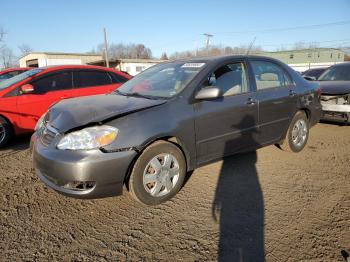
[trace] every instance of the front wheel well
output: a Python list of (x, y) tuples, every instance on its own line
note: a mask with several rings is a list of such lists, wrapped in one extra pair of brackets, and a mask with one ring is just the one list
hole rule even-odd
[(129, 191), (128, 185), (128, 181), (129, 181), (132, 170), (135, 163), (145, 149), (152, 144), (158, 141), (165, 141), (169, 142), (173, 144), (179, 148), (183, 154), (186, 162), (186, 167), (187, 171), (189, 171), (188, 169), (190, 165), (190, 160), (189, 155), (187, 151), (184, 146), (178, 138), (174, 136), (163, 136), (165, 137), (160, 137), (149, 141), (140, 148), (137, 152), (138, 153), (134, 158), (129, 167), (126, 175), (124, 180), (124, 184)]
[(14, 128), (12, 122), (5, 116), (1, 114), (0, 113), (0, 118), (2, 118), (7, 122), (13, 133), (14, 133)]

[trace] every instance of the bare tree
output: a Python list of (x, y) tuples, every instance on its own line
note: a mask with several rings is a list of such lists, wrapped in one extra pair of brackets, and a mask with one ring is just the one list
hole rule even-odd
[[(151, 50), (144, 45), (142, 44), (127, 44), (127, 45), (120, 43), (116, 44), (112, 43), (108, 46), (108, 57), (112, 59), (125, 59), (130, 58), (143, 59), (147, 59), (152, 58), (152, 54)], [(93, 53), (103, 55), (104, 51), (104, 45), (103, 44), (99, 44), (96, 49), (94, 49), (90, 52), (88, 53)]]
[(23, 56), (27, 54), (32, 52), (33, 50), (30, 46), (26, 44), (21, 44), (23, 45), (18, 46), (19, 51), (20, 49), (21, 55), (22, 56)]
[(3, 41), (5, 35), (5, 32), (3, 28), (3, 27), (0, 26), (0, 42), (4, 42)]
[(163, 52), (161, 58), (159, 59), (164, 60), (168, 60), (168, 56), (167, 56), (166, 52)]
[(13, 52), (9, 47), (5, 46), (3, 46), (0, 51), (0, 67), (6, 68), (15, 66), (16, 64), (16, 58)]

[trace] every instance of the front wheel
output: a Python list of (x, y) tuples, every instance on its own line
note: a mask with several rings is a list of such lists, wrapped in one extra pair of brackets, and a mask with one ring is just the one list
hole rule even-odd
[(286, 150), (284, 151), (299, 152), (305, 147), (309, 136), (309, 122), (306, 115), (304, 111), (298, 111), (293, 118), (288, 129), (286, 136), (284, 140), (280, 145), (281, 149)]
[(4, 147), (8, 142), (11, 138), (13, 134), (11, 126), (7, 120), (0, 116), (0, 148)]
[(134, 199), (138, 200), (138, 201), (147, 205), (156, 205), (164, 202), (172, 198), (181, 188), (183, 184), (186, 172), (186, 162), (182, 151), (174, 144), (164, 141), (157, 141), (146, 148), (135, 163), (128, 183), (130, 192)]

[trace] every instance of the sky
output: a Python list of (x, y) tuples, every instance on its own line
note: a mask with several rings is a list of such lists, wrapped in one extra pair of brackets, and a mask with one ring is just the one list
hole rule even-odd
[[(151, 49), (154, 57), (160, 57), (164, 51), (169, 55), (177, 51), (192, 50), (205, 47), (205, 40), (204, 33), (209, 33), (214, 35), (211, 39), (211, 45), (234, 46), (249, 45), (255, 37), (254, 45), (272, 51), (278, 48), (292, 48), (295, 42), (316, 42), (321, 46), (327, 47), (350, 46), (350, 0), (291, 0), (287, 1), (277, 0), (237, 0), (186, 0), (164, 1), (149, 0), (145, 1), (69, 0), (52, 1), (44, 0), (12, 0), (1, 2), (0, 25), (6, 30), (5, 43), (17, 53), (19, 53), (18, 45), (27, 44), (35, 51), (60, 52), (87, 52), (103, 42), (103, 27), (107, 29), (109, 43), (142, 43)], [(319, 25), (313, 27), (299, 28), (312, 25)]]

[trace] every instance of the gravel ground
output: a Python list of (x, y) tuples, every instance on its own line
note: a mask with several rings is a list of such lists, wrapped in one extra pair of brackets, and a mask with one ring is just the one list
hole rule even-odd
[(272, 145), (255, 152), (233, 156), (195, 170), (181, 191), (173, 200), (157, 207), (146, 207), (133, 201), (126, 192), (122, 197), (94, 200), (79, 200), (65, 197), (45, 188), (33, 172), (28, 147), (28, 137), (18, 139), (9, 147), (0, 151), (0, 247), (0, 261), (106, 261), (141, 261), (161, 260), (172, 261), (178, 260), (189, 261), (261, 261), (265, 255), (266, 261), (343, 261), (339, 251), (343, 249), (350, 251), (350, 126), (341, 126), (329, 124), (319, 124), (312, 129), (307, 147), (299, 154), (283, 152)]

